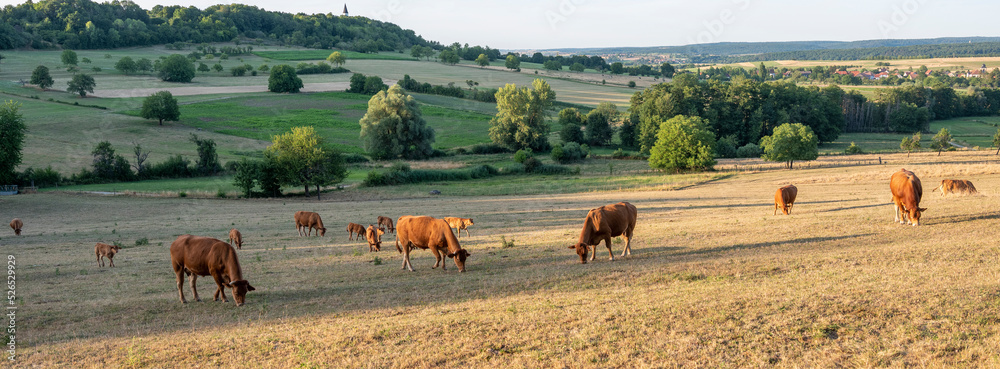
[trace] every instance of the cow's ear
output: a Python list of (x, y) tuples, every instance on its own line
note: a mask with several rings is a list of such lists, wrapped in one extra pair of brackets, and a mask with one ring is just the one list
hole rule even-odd
[(250, 286), (248, 282), (247, 284), (247, 290), (250, 291), (254, 291), (256, 290), (251, 284)]
[(456, 255), (456, 253), (449, 253), (448, 252), (447, 257), (452, 258), (454, 258)]
[(923, 212), (927, 210), (927, 208), (919, 208), (917, 209), (921, 212)]
[(472, 255), (471, 252), (465, 251), (465, 255), (467, 256), (471, 256)]

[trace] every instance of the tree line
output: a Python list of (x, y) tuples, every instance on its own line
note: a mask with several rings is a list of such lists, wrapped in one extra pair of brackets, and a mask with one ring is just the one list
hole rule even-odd
[(147, 11), (130, 0), (117, 0), (101, 3), (88, 0), (44, 0), (36, 2), (28, 1), (19, 5), (9, 5), (0, 10), (0, 50), (27, 47), (42, 49), (58, 47), (77, 49), (117, 48), (181, 42), (188, 43), (227, 42), (242, 38), (267, 40), (313, 48), (334, 48), (366, 52), (402, 50), (418, 45), (440, 49), (440, 43), (427, 41), (413, 31), (403, 29), (394, 24), (362, 17), (340, 17), (329, 14), (294, 14), (270, 11), (242, 4), (216, 5), (204, 8), (158, 5)]
[(804, 50), (763, 53), (751, 55), (698, 55), (690, 57), (690, 61), (694, 63), (717, 63), (724, 64), (781, 60), (883, 60), (937, 58), (948, 57), (973, 57), (1000, 56), (1000, 42), (980, 42), (976, 43), (957, 43), (922, 45), (894, 46), (885, 46), (864, 48)]

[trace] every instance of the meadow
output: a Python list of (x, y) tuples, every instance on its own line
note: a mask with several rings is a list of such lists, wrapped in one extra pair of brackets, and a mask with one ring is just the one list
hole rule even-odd
[[(355, 188), (330, 193), (324, 201), (296, 198), (259, 200), (81, 195), (49, 193), (1, 197), (0, 220), (19, 216), (26, 223), (21, 237), (3, 231), (0, 241), (16, 261), (17, 367), (179, 367), (183, 366), (330, 367), (985, 367), (1000, 365), (998, 248), (990, 242), (1000, 200), (1000, 167), (989, 152), (885, 155), (888, 164), (741, 172), (718, 178), (702, 178), (682, 187), (638, 189), (634, 191), (566, 189), (561, 193), (493, 196), (433, 195)], [(256, 287), (242, 307), (211, 301), (179, 303), (167, 248), (177, 235), (187, 233), (223, 238), (232, 227), (242, 230), (245, 244), (238, 252), (245, 277)], [(394, 235), (385, 235), (383, 253), (368, 253), (364, 243), (346, 240), (346, 222), (372, 223), (379, 214), (394, 217), (408, 214), (472, 217), (476, 223), (460, 241), (471, 253), (467, 272), (433, 270), (430, 252), (414, 252), (414, 272), (400, 270), (401, 257), (392, 248)], [(602, 245), (596, 261), (581, 266), (572, 250), (584, 215), (592, 207), (627, 200), (640, 210), (631, 257), (618, 257), (624, 242), (613, 241), (616, 261), (609, 261)], [(926, 210), (918, 228), (893, 223), (887, 181), (901, 166), (914, 171), (924, 181)], [(318, 211), (329, 229), (325, 238), (296, 236), (291, 215), (298, 210)], [(970, 197), (943, 197), (929, 191), (943, 178), (971, 179), (982, 194)], [(773, 215), (773, 189), (788, 183), (797, 184), (800, 192), (791, 216)], [(97, 241), (124, 244), (113, 268), (97, 268), (92, 249)], [(203, 299), (215, 288), (209, 278), (198, 279)], [(453, 184), (474, 189), (479, 183)]]

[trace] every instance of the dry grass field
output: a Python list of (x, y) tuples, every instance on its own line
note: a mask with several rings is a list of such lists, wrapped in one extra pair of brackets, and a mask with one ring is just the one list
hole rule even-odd
[[(1000, 163), (988, 152), (965, 153), (882, 155), (889, 164), (818, 167), (791, 170), (763, 169), (670, 191), (600, 192), (519, 196), (401, 196), (365, 201), (367, 188), (336, 192), (322, 202), (299, 199), (254, 200), (85, 196), (53, 193), (0, 197), (0, 221), (19, 216), (25, 223), (22, 237), (0, 231), (0, 246), (16, 259), (16, 367), (258, 367), (263, 368), (602, 367), (1000, 367), (1000, 271), (995, 237), (1000, 211)], [(186, 233), (224, 238), (232, 226), (242, 230), (245, 245), (239, 254), (245, 276), (255, 288), (242, 307), (210, 301), (179, 303), (167, 248), (176, 236)], [(381, 253), (368, 253), (363, 242), (347, 241), (346, 222), (373, 223), (377, 215), (396, 217), (408, 214), (472, 217), (476, 223), (460, 241), (471, 253), (467, 272), (432, 270), (431, 252), (415, 251), (413, 272), (403, 271), (389, 233)], [(581, 266), (568, 246), (575, 242), (585, 213), (595, 206), (627, 200), (640, 210), (631, 257), (608, 261), (602, 246), (596, 261)], [(926, 210), (918, 228), (892, 222), (887, 178), (902, 167), (912, 170), (924, 181)], [(297, 210), (318, 211), (328, 227), (327, 237), (299, 238), (291, 218)], [(945, 178), (972, 179), (982, 195), (944, 198), (929, 191)], [(800, 191), (791, 216), (773, 215), (773, 190), (792, 182)], [(126, 245), (116, 258), (116, 268), (98, 268), (92, 249), (97, 241)], [(203, 300), (215, 289), (209, 277), (198, 280)], [(613, 251), (620, 254), (623, 243), (617, 239)], [(514, 243), (502, 248), (500, 237)]]

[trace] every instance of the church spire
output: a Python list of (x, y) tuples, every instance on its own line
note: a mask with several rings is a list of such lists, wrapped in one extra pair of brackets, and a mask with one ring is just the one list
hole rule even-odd
[(349, 15), (347, 7), (345, 3), (343, 11), (343, 16), (348, 17)]

